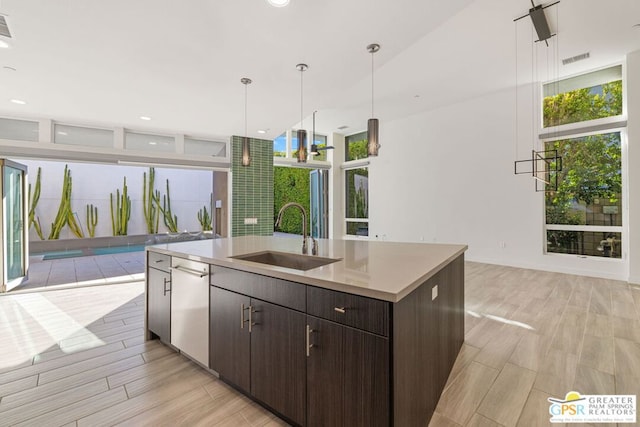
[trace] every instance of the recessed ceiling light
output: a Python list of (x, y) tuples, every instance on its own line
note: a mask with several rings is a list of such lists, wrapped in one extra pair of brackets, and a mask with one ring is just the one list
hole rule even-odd
[(69, 134), (66, 132), (62, 131), (58, 131), (57, 134), (59, 135), (66, 136)]
[(9, 48), (10, 46), (10, 44), (6, 41), (2, 39), (0, 39), (0, 48)]
[(27, 103), (28, 102), (18, 99), (11, 99), (10, 101), (15, 104), (22, 105), (26, 105)]
[(140, 116), (139, 118), (142, 120), (146, 121), (150, 121), (151, 119), (151, 117), (145, 116)]
[(9, 66), (3, 66), (3, 69), (10, 71), (17, 71), (16, 68)]
[(265, 134), (266, 132), (266, 130), (258, 130), (257, 132), (260, 134)]
[(267, 0), (267, 1), (271, 6), (278, 7), (284, 7), (288, 5), (289, 4), (289, 0)]
[(640, 30), (640, 23), (636, 24), (635, 23), (632, 27), (633, 29)]

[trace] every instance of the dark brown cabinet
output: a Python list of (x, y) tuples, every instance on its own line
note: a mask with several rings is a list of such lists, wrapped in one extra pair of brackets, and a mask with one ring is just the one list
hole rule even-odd
[(210, 298), (210, 368), (218, 372), (221, 378), (238, 387), (297, 424), (305, 425), (305, 391), (306, 390), (304, 341), (305, 337), (305, 315), (299, 312), (220, 288), (211, 287)]
[(251, 395), (296, 423), (301, 425), (305, 425), (305, 394), (306, 386), (305, 367), (306, 359), (304, 350), (305, 330), (305, 314), (262, 301), (251, 299), (252, 310), (251, 353)]
[(390, 421), (389, 392), (389, 339), (321, 319), (307, 316), (308, 331), (307, 386), (307, 426), (388, 426)]
[(250, 338), (248, 320), (248, 311), (250, 307), (250, 298), (242, 295), (211, 286), (210, 295), (210, 368), (218, 372), (220, 376), (246, 392), (250, 392)]
[[(171, 275), (169, 271), (170, 261), (162, 258), (154, 257), (154, 259), (150, 255), (147, 270), (147, 279), (148, 283), (147, 294), (147, 329), (154, 334), (158, 336), (162, 342), (170, 343), (171, 308)], [(151, 265), (162, 267), (162, 269), (152, 268)], [(149, 251), (149, 255), (153, 254)]]

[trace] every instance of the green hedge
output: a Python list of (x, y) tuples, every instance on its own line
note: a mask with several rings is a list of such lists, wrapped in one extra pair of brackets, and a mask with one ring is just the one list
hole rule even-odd
[[(289, 202), (296, 202), (304, 206), (308, 214), (310, 213), (310, 169), (305, 169), (282, 167), (274, 167), (274, 223), (277, 218), (278, 212), (283, 205)], [(302, 216), (297, 208), (289, 208), (284, 214), (281, 226), (276, 231), (295, 234), (302, 234)]]

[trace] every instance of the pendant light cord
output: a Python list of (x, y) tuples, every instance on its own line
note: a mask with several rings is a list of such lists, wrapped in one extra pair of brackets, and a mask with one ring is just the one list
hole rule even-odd
[(244, 108), (245, 122), (245, 139), (247, 139), (247, 114), (248, 94), (247, 96), (248, 92), (247, 84), (245, 84), (245, 104)]
[(371, 50), (371, 67), (372, 71), (371, 76), (372, 74), (371, 83), (372, 102), (371, 113), (371, 117), (374, 117), (374, 66), (374, 57), (375, 51)]
[[(301, 66), (300, 70), (301, 82), (301, 90), (300, 94), (301, 102), (301, 114), (300, 129), (303, 129), (303, 76), (304, 70)], [(298, 142), (298, 143), (300, 147), (301, 141)]]

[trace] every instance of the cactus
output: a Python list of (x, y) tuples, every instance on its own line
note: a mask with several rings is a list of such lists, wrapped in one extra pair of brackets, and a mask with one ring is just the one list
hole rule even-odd
[(154, 190), (155, 174), (154, 168), (149, 168), (149, 180), (147, 184), (147, 176), (146, 171), (143, 175), (143, 210), (148, 234), (154, 234), (158, 232), (159, 218), (159, 211), (156, 207), (155, 201), (156, 197), (159, 199), (159, 192)]
[(38, 169), (33, 195), (31, 190), (32, 190), (31, 184), (28, 185), (29, 214), (29, 229), (33, 225), (36, 232), (38, 236), (42, 241), (44, 238), (39, 218), (35, 214), (35, 210), (39, 200), (41, 189), (41, 169), (39, 166)]
[(126, 176), (123, 183), (123, 190), (121, 195), (119, 189), (116, 190), (116, 205), (114, 209), (114, 196), (112, 192), (110, 195), (111, 219), (113, 235), (116, 236), (122, 236), (127, 235), (128, 227), (128, 223), (130, 216), (131, 201), (128, 195), (128, 188), (126, 184)]
[(51, 225), (51, 231), (48, 238), (52, 240), (58, 239), (63, 226), (68, 225), (71, 231), (79, 238), (83, 238), (84, 236), (81, 228), (76, 221), (74, 214), (71, 209), (71, 201), (72, 183), (71, 172), (68, 168), (68, 165), (65, 165), (61, 199), (57, 215), (54, 221)]
[(89, 203), (86, 207), (86, 214), (87, 228), (89, 235), (91, 238), (95, 237), (95, 232), (98, 220), (98, 212), (97, 208), (93, 204), (89, 205)]
[(178, 231), (178, 220), (177, 216), (172, 214), (171, 206), (169, 186), (169, 182), (167, 178), (166, 183), (166, 195), (163, 195), (163, 203), (161, 208), (160, 205), (160, 193), (157, 191), (154, 200), (158, 209), (163, 216), (164, 223), (167, 228), (170, 232), (177, 233)]
[[(212, 219), (210, 214), (207, 210), (207, 206), (206, 205), (202, 207), (204, 208), (199, 210), (197, 217), (201, 225), (202, 231), (212, 231)], [(210, 209), (211, 215), (213, 212), (213, 194), (211, 194), (210, 199)]]

